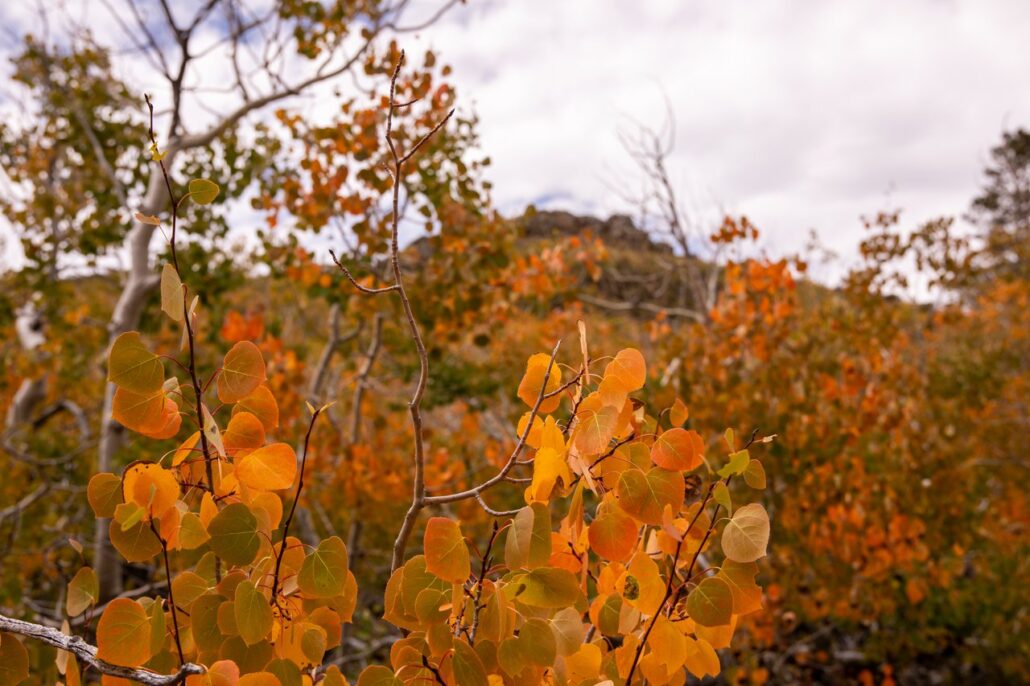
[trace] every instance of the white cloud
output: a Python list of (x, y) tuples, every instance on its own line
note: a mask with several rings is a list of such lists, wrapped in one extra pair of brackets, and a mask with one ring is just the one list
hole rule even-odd
[[(517, 213), (530, 201), (605, 214), (628, 209), (608, 185), (615, 177), (636, 188), (636, 176), (617, 140), (617, 129), (631, 118), (658, 127), (665, 116), (665, 96), (676, 114), (677, 148), (670, 168), (690, 206), (747, 214), (765, 233), (765, 245), (773, 255), (798, 250), (813, 227), (827, 246), (851, 256), (862, 233), (858, 216), (889, 207), (902, 207), (908, 223), (964, 211), (978, 188), (982, 166), (1002, 128), (1030, 124), (1030, 90), (1024, 86), (1030, 69), (1030, 3), (1025, 0), (911, 0), (905, 3), (789, 0), (765, 4), (746, 0), (470, 0), (435, 25), (402, 41), (412, 52), (432, 46), (453, 68), (461, 102), (481, 115), (482, 150), (493, 158), (494, 199), (503, 210)], [(28, 27), (35, 12), (18, 2), (0, 9), (0, 17), (8, 27)], [(298, 103), (304, 112), (323, 114), (336, 106), (334, 97), (314, 97)], [(82, 14), (107, 36), (116, 34), (105, 11)], [(206, 85), (229, 79), (224, 62), (201, 70)], [(143, 63), (126, 66), (135, 82), (155, 81)], [(415, 14), (429, 15), (442, 0), (417, 0)]]
[(1030, 4), (1022, 0), (920, 0), (904, 3), (832, 2), (702, 2), (586, 0), (521, 0), (517, 2), (472, 2), (420, 36), (454, 66), (460, 96), (480, 113), (483, 147), (494, 159), (495, 199), (512, 212), (539, 198), (558, 197), (560, 204), (603, 213), (626, 209), (606, 187), (606, 167), (632, 174), (615, 136), (626, 115), (658, 127), (664, 118), (663, 92), (675, 111), (678, 142), (672, 168), (685, 194), (750, 216), (764, 232), (771, 253), (798, 250), (812, 227), (830, 247), (851, 255), (862, 233), (858, 216), (898, 206), (910, 222), (963, 212), (979, 186), (981, 166), (1004, 126), (1030, 125), (1030, 91), (1024, 86), (1029, 67)]

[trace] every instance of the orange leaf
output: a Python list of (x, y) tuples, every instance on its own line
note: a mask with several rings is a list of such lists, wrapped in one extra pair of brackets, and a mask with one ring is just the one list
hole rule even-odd
[(469, 552), (457, 522), (443, 517), (434, 517), (429, 520), (426, 527), (424, 542), (427, 570), (442, 580), (454, 583), (463, 583), (470, 575), (470, 561)]
[(119, 666), (134, 667), (141, 665), (150, 658), (150, 619), (141, 604), (131, 599), (120, 598), (111, 601), (104, 610), (97, 627), (98, 658)]
[(251, 452), (238, 461), (236, 475), (241, 483), (252, 489), (267, 491), (288, 488), (293, 484), (297, 469), (296, 455), (292, 447), (284, 443), (274, 443)]
[(692, 438), (696, 431), (688, 431), (681, 428), (674, 428), (659, 434), (651, 448), (651, 458), (658, 466), (666, 469), (679, 471), (695, 469), (701, 465), (703, 461), (701, 456), (696, 449), (697, 442)]
[(226, 355), (217, 382), (217, 391), (219, 399), (226, 404), (236, 402), (245, 398), (255, 390), (266, 378), (266, 372), (264, 360), (258, 347), (249, 341), (242, 341), (235, 344)]

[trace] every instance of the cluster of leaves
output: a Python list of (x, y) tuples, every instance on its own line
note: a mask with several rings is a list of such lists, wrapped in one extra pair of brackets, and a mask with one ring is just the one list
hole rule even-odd
[[(715, 649), (728, 646), (738, 618), (762, 608), (755, 562), (766, 554), (770, 523), (764, 508), (755, 502), (734, 509), (726, 485), (739, 474), (755, 488), (764, 488), (764, 470), (745, 447), (738, 450), (732, 430), (725, 435), (730, 454), (718, 471), (711, 468), (707, 443), (697, 431), (684, 429), (688, 411), (680, 404), (668, 410), (666, 427), (630, 394), (642, 389), (646, 378), (644, 358), (636, 349), (621, 350), (597, 379), (582, 371), (563, 386), (560, 368), (543, 352), (530, 358), (518, 395), (531, 409), (520, 422), (520, 438), (535, 450), (524, 506), (491, 534), (475, 562), (459, 523), (444, 517), (431, 518), (425, 529), (424, 554), (412, 558), (393, 573), (386, 590), (386, 619), (410, 633), (391, 649), (391, 670), (380, 665), (366, 669), (358, 683), (419, 683), (436, 679), (448, 684), (512, 684), (682, 683), (688, 673), (700, 678), (721, 671)], [(705, 556), (720, 522), (724, 562), (718, 566)], [(573, 410), (569, 421), (560, 424), (556, 418), (564, 389)], [(701, 467), (714, 478), (702, 498), (698, 486)], [(503, 554), (493, 558), (503, 532)]]

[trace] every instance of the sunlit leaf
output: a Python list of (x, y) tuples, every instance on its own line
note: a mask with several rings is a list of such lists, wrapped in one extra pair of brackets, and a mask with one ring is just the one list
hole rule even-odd
[(178, 274), (172, 264), (165, 263), (162, 269), (160, 286), (161, 302), (161, 308), (173, 321), (180, 322), (184, 321), (184, 303), (182, 283)]
[(258, 347), (249, 341), (240, 341), (233, 346), (225, 356), (217, 382), (218, 397), (224, 403), (228, 404), (242, 400), (252, 393), (266, 378), (266, 370), (264, 360)]
[(588, 534), (591, 549), (604, 559), (621, 562), (629, 559), (636, 547), (638, 535), (638, 526), (634, 520), (621, 509), (617, 507), (608, 507), (596, 517), (589, 527)]
[(207, 179), (191, 179), (188, 184), (189, 194), (193, 201), (201, 205), (207, 205), (213, 202), (217, 197), (220, 191), (219, 185)]
[(293, 484), (297, 471), (297, 461), (293, 448), (286, 443), (274, 443), (255, 450), (239, 460), (237, 464), (236, 474), (240, 482), (250, 488), (257, 490), (278, 490), (288, 488)]
[(768, 515), (762, 504), (751, 503), (738, 509), (724, 528), (721, 541), (723, 551), (727, 558), (740, 563), (753, 562), (765, 556), (770, 534), (770, 524)]
[(108, 358), (108, 379), (121, 389), (136, 394), (149, 396), (160, 390), (164, 381), (164, 368), (161, 360), (144, 345), (138, 332), (128, 331), (118, 336), (112, 345)]
[(427, 522), (424, 540), (424, 546), (427, 569), (440, 579), (453, 583), (463, 583), (470, 575), (470, 558), (468, 549), (458, 523), (450, 519), (442, 517), (434, 517)]
[(141, 604), (131, 599), (119, 598), (109, 602), (100, 618), (97, 628), (97, 657), (113, 664), (128, 667), (136, 667), (147, 661), (150, 656), (151, 621)]
[[(531, 408), (536, 405), (545, 376), (547, 376), (547, 383), (545, 394), (555, 391), (561, 387), (561, 370), (556, 362), (550, 366), (550, 375), (546, 374), (552, 356), (542, 353), (538, 353), (531, 356), (527, 363), (526, 373), (520, 383), (517, 396)], [(538, 410), (540, 414), (547, 414), (554, 411), (559, 406), (561, 398), (556, 396), (542, 401)]]
[(685, 430), (681, 428), (674, 428), (664, 432), (657, 436), (651, 450), (651, 458), (657, 465), (666, 469), (674, 470), (687, 471), (695, 469), (703, 463), (702, 455), (696, 450), (699, 441), (691, 436), (697, 432)]

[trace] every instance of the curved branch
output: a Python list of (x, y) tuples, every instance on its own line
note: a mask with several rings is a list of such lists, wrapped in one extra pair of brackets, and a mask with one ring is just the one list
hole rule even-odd
[(182, 665), (176, 673), (169, 675), (164, 675), (141, 668), (131, 668), (114, 665), (97, 657), (97, 648), (85, 642), (82, 638), (65, 634), (53, 628), (0, 615), (0, 631), (27, 637), (74, 654), (84, 663), (103, 674), (130, 680), (148, 686), (170, 686), (184, 682), (187, 676), (205, 674), (206, 668), (198, 664), (188, 663)]

